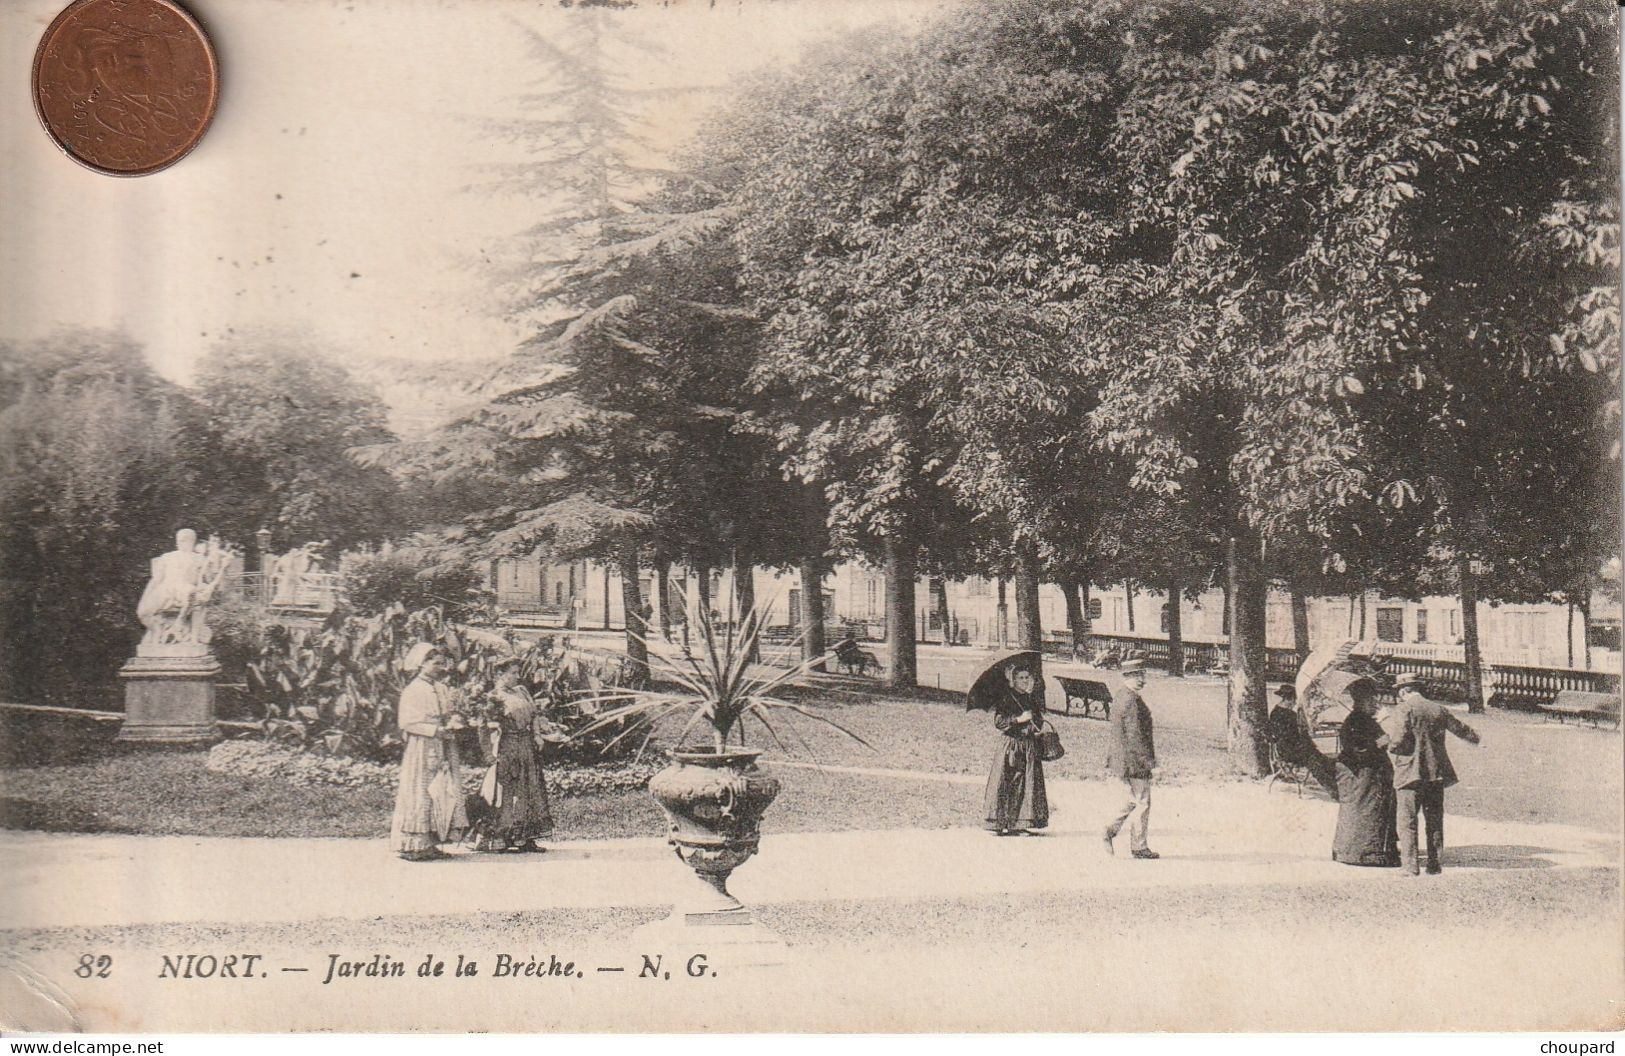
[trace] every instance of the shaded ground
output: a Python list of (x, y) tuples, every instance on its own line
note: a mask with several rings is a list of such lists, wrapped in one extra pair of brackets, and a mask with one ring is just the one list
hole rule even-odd
[[(0, 827), (41, 831), (170, 835), (302, 837), (382, 837), (388, 834), (394, 791), (377, 787), (309, 789), (273, 780), (234, 777), (205, 771), (203, 752), (122, 752), (93, 762), (0, 771)], [(784, 790), (769, 815), (775, 831), (839, 831), (863, 828), (939, 828), (976, 823), (981, 789), (797, 768), (783, 774)], [(661, 812), (644, 790), (553, 798), (557, 840), (659, 835), (666, 829)]]

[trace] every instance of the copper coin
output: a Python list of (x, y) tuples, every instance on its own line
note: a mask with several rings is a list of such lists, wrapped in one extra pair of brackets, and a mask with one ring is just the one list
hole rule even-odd
[(34, 62), (32, 84), (36, 110), (48, 134), (71, 157), (98, 172), (134, 177), (155, 172), (177, 161), (197, 145), (212, 119), (218, 98), (219, 78), (215, 54), (200, 25), (170, 0), (77, 0), (58, 15), (41, 39)]

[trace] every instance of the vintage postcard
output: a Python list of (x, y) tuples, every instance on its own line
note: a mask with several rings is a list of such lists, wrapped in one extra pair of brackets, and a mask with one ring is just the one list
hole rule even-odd
[(12, 0), (0, 16), (0, 1030), (50, 1032), (805, 1032), (1612, 1031), (1625, 1027), (1622, 886), (1619, 18), (1600, 0), (990, 0)]

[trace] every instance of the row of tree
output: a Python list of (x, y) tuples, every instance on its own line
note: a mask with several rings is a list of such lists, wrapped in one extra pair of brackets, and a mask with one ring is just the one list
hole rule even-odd
[[(801, 567), (812, 628), (822, 625), (816, 580), (837, 555), (864, 555), (887, 571), (891, 679), (913, 684), (917, 574), (1011, 575), (1023, 644), (1036, 644), (1038, 582), (1060, 582), (1079, 625), (1090, 583), (1125, 581), (1174, 596), (1223, 580), (1231, 639), (1230, 744), (1239, 770), (1264, 770), (1264, 592), (1273, 578), (1296, 594), (1458, 592), (1463, 604), (1472, 701), (1480, 707), (1475, 599), (1585, 598), (1619, 534), (1619, 255), (1616, 27), (1608, 11), (1579, 0), (1373, 4), (1348, 0), (1002, 0), (955, 13), (913, 39), (853, 36), (755, 84), (669, 169), (649, 167), (613, 57), (625, 15), (593, 7), (572, 14), (573, 38), (534, 40), (548, 82), (516, 131), (536, 156), (515, 178), (551, 194), (552, 212), (528, 232), (515, 295), (537, 332), (485, 386), (486, 403), (428, 440), (376, 447), (367, 457), (500, 497), (469, 510), (447, 537), (454, 548), (494, 556), (539, 546), (618, 561), (629, 613), (637, 613), (640, 563)], [(635, 616), (628, 649), (642, 658)]]

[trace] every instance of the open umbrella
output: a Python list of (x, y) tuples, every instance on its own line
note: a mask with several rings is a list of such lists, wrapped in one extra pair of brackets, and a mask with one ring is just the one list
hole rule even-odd
[(1299, 707), (1311, 731), (1327, 726), (1340, 725), (1352, 709), (1354, 701), (1349, 690), (1359, 683), (1371, 684), (1370, 644), (1350, 639), (1334, 644), (1324, 645), (1313, 651), (1300, 668), (1295, 681)]
[[(1009, 685), (1005, 671), (1012, 666), (1028, 668), (1036, 674), (1041, 670), (1042, 656), (1037, 650), (1024, 650), (1007, 655), (995, 661), (978, 676), (967, 694), (967, 710), (992, 710), (997, 702), (1007, 690)], [(1041, 699), (1044, 692), (1041, 679), (1037, 691)]]

